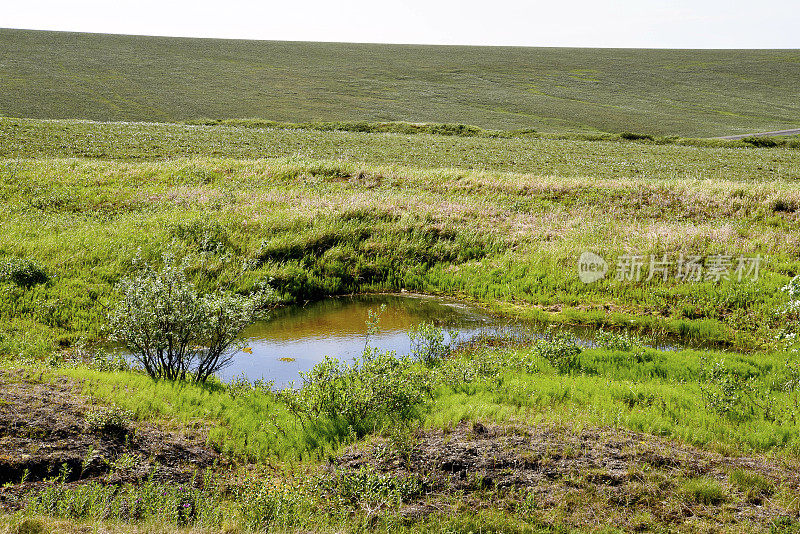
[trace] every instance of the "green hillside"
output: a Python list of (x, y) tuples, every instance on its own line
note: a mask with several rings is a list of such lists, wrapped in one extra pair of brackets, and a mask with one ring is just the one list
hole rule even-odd
[(0, 116), (166, 122), (226, 118), (260, 118), (290, 122), (356, 120), (466, 123), (494, 129), (534, 128), (541, 131), (636, 131), (663, 135), (712, 136), (789, 128), (800, 126), (800, 50), (719, 51), (427, 46), (248, 41), (146, 37), (15, 30), (0, 30)]

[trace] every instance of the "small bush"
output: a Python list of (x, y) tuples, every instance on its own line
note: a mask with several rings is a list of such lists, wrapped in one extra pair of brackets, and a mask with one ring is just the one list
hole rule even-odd
[[(412, 355), (429, 367), (433, 366), (446, 356), (450, 351), (450, 345), (444, 342), (445, 336), (443, 330), (432, 323), (424, 322), (411, 328), (409, 334)], [(451, 334), (451, 340), (455, 335)]]
[(627, 140), (646, 140), (653, 141), (655, 136), (648, 134), (642, 134), (630, 132), (623, 132), (619, 134), (620, 138)]
[(718, 360), (710, 365), (704, 358), (700, 378), (700, 386), (707, 408), (736, 421), (744, 421), (759, 417), (769, 420), (774, 420), (775, 414), (775, 397), (769, 389), (755, 380), (752, 376), (745, 376), (725, 364), (724, 360)]
[(295, 523), (301, 517), (305, 499), (303, 494), (296, 488), (286, 486), (282, 484), (276, 484), (272, 481), (261, 481), (253, 480), (243, 486), (239, 486), (234, 492), (242, 526), (248, 532), (257, 532), (288, 531), (287, 527)]
[(185, 268), (171, 256), (164, 256), (164, 267), (159, 271), (148, 265), (138, 274), (122, 281), (119, 286), (121, 301), (109, 316), (113, 339), (123, 342), (150, 376), (157, 379), (205, 381), (216, 372), (230, 364), (236, 347), (235, 342), (242, 330), (262, 315), (261, 311), (267, 304), (276, 301), (273, 292), (268, 288), (247, 297), (221, 291), (201, 296), (187, 278)]
[(7, 260), (0, 261), (0, 281), (10, 282), (22, 287), (26, 288), (49, 281), (49, 277), (41, 266), (33, 260), (12, 258)]
[(614, 351), (627, 352), (639, 358), (644, 355), (645, 349), (643, 345), (638, 339), (627, 332), (616, 333), (600, 330), (595, 334), (594, 341), (599, 347)]
[(783, 198), (776, 198), (771, 201), (770, 206), (773, 212), (778, 213), (776, 212), (793, 213), (798, 211), (798, 204), (796, 201)]
[(357, 438), (375, 429), (409, 420), (416, 416), (419, 409), (431, 396), (433, 384), (429, 373), (414, 364), (410, 357), (398, 358), (394, 352), (382, 352), (367, 346), (361, 358), (348, 365), (328, 356), (309, 371), (301, 374), (303, 384), (298, 390), (288, 388), (281, 391), (278, 396), (285, 401), (290, 412), (305, 425), (314, 425), (322, 418), (338, 423), (340, 428), (354, 432)]
[(766, 147), (766, 148), (782, 146), (786, 145), (787, 141), (784, 139), (779, 139), (774, 137), (764, 136), (752, 136), (741, 139), (742, 142), (756, 147)]
[(582, 351), (582, 348), (574, 337), (568, 333), (558, 329), (551, 328), (548, 332), (546, 336), (539, 340), (534, 347), (534, 352), (539, 356), (547, 360), (561, 374), (572, 372), (580, 369), (580, 365), (579, 356)]
[(718, 504), (726, 500), (726, 495), (724, 490), (720, 484), (714, 480), (706, 477), (687, 480), (681, 487), (681, 492), (686, 500), (700, 504), (713, 505)]
[(366, 503), (408, 502), (413, 498), (422, 495), (428, 484), (426, 480), (414, 474), (404, 475), (385, 474), (377, 471), (371, 467), (363, 467), (357, 471), (337, 470), (331, 480), (322, 482), (323, 489), (338, 501), (351, 505)]
[(104, 408), (91, 409), (85, 415), (85, 420), (90, 429), (95, 432), (110, 431), (124, 431), (134, 418), (133, 412), (117, 407)]

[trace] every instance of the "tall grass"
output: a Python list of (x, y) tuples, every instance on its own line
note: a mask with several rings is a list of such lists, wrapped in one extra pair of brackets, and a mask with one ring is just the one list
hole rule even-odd
[[(497, 360), (496, 369), (490, 380), (471, 382), (441, 389), (425, 423), (432, 426), (449, 425), (465, 419), (563, 425), (572, 428), (600, 426), (624, 429), (662, 436), (703, 447), (716, 448), (723, 452), (740, 451), (775, 452), (792, 457), (800, 453), (800, 437), (795, 420), (797, 392), (784, 390), (782, 383), (789, 381), (784, 364), (788, 355), (782, 354), (744, 356), (727, 353), (716, 354), (696, 351), (665, 352), (649, 349), (639, 357), (635, 352), (589, 349), (580, 354), (572, 372), (561, 374), (539, 355), (518, 349), (481, 355), (472, 365), (479, 366), (482, 358)], [(746, 380), (750, 377), (764, 385), (767, 397), (774, 403), (774, 414), (768, 418), (760, 415), (744, 419), (732, 417), (711, 408), (703, 394), (704, 368), (709, 360), (724, 362)], [(508, 363), (524, 361), (526, 370)]]
[[(193, 159), (146, 163), (47, 159), (0, 165), (0, 173), (11, 178), (2, 182), (0, 262), (29, 262), (45, 275), (29, 283), (6, 277), (0, 280), (1, 347), (5, 353), (47, 355), (53, 346), (105, 338), (106, 312), (116, 297), (113, 287), (130, 269), (134, 256), (157, 264), (165, 247), (174, 247), (192, 259), (189, 276), (202, 291), (223, 287), (247, 294), (268, 279), (285, 303), (353, 292), (411, 290), (473, 299), (507, 312), (539, 319), (667, 333), (683, 339), (752, 348), (770, 344), (781, 321), (774, 313), (786, 298), (778, 289), (797, 271), (799, 247), (796, 212), (783, 209), (800, 198), (797, 186), (789, 180), (758, 183), (729, 180), (686, 181), (542, 177), (528, 175), (399, 167), (366, 167), (338, 162), (289, 158), (274, 160)], [(612, 277), (587, 286), (577, 279), (576, 257), (582, 250), (593, 250), (610, 259), (622, 253), (761, 254), (768, 258), (757, 281), (618, 283)]]
[(166, 419), (190, 426), (196, 425), (207, 430), (210, 445), (223, 454), (246, 461), (266, 461), (277, 458), (298, 459), (309, 458), (314, 460), (337, 446), (338, 430), (322, 421), (305, 429), (269, 391), (255, 389), (238, 392), (218, 383), (203, 385), (163, 380), (156, 381), (143, 374), (131, 372), (102, 372), (79, 367), (62, 371), (68, 376), (81, 382), (84, 394), (131, 411), (140, 420), (161, 420)]
[[(381, 373), (369, 379), (366, 367), (346, 380), (357, 380), (360, 388), (375, 387), (374, 380), (391, 381), (393, 395), (408, 397), (407, 413), (433, 426), (449, 425), (465, 419), (581, 426), (607, 426), (669, 437), (695, 445), (727, 451), (773, 452), (790, 456), (800, 454), (800, 433), (797, 426), (798, 391), (785, 387), (794, 379), (786, 362), (790, 355), (779, 353), (750, 355), (685, 351), (587, 349), (578, 352), (569, 368), (554, 366), (549, 352), (565, 350), (562, 341), (544, 340), (532, 349), (473, 346), (464, 353), (449, 357), (422, 375), (401, 362), (389, 375), (410, 376), (406, 384)], [(56, 371), (80, 382), (84, 394), (132, 412), (138, 420), (170, 420), (207, 430), (210, 444), (226, 455), (248, 461), (264, 461), (321, 458), (352, 440), (354, 429), (340, 423), (347, 418), (325, 412), (327, 405), (305, 419), (287, 408), (286, 400), (293, 396), (278, 395), (264, 388), (226, 386), (215, 383), (203, 385), (153, 380), (143, 374), (127, 372), (104, 372), (78, 367)], [(772, 410), (741, 417), (714, 407), (707, 396), (709, 367), (720, 361), (743, 381), (759, 385), (762, 397), (771, 402)], [(311, 402), (310, 394), (324, 400), (341, 390), (343, 402), (351, 403), (359, 400), (341, 387), (351, 383), (330, 381), (315, 382), (315, 387), (296, 399)], [(431, 405), (413, 389), (421, 379), (434, 392)], [(364, 425), (384, 412), (371, 411), (362, 416)]]

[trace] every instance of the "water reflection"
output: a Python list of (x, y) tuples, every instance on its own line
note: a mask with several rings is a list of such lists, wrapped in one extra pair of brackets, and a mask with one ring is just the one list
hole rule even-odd
[[(463, 342), (479, 334), (501, 330), (522, 333), (525, 339), (540, 337), (547, 329), (546, 325), (533, 323), (509, 325), (507, 319), (492, 316), (476, 308), (452, 300), (420, 295), (362, 295), (350, 297), (333, 298), (301, 306), (291, 306), (274, 311), (270, 320), (254, 324), (243, 333), (247, 348), (236, 355), (231, 365), (218, 373), (222, 380), (227, 381), (235, 377), (243, 377), (250, 381), (260, 379), (273, 380), (277, 387), (285, 387), (293, 381), (299, 385), (300, 379), (299, 372), (309, 370), (327, 355), (347, 362), (361, 355), (366, 343), (367, 321), (370, 310), (377, 311), (383, 305), (387, 305), (380, 318), (380, 331), (370, 337), (369, 344), (382, 350), (392, 350), (400, 354), (408, 354), (411, 348), (408, 334), (412, 326), (425, 322), (431, 322), (446, 329), (455, 328)], [(583, 346), (594, 346), (595, 329), (588, 327), (570, 327), (570, 331)], [(669, 351), (681, 347), (663, 338), (652, 338), (644, 344)]]
[(393, 350), (406, 355), (410, 349), (408, 334), (410, 328), (423, 322), (432, 322), (446, 328), (457, 328), (462, 338), (467, 338), (488, 326), (499, 326), (503, 321), (460, 303), (427, 296), (369, 295), (365, 296), (334, 298), (302, 306), (287, 307), (275, 311), (269, 321), (254, 324), (242, 334), (253, 353), (243, 352), (238, 354), (231, 365), (219, 373), (223, 380), (243, 375), (250, 380), (262, 378), (275, 381), (276, 386), (286, 386), (291, 380), (299, 381), (299, 371), (307, 371), (327, 355), (348, 361), (361, 354), (365, 346), (369, 310), (378, 311), (383, 303), (387, 306), (380, 318), (380, 330), (369, 338), (369, 344), (384, 350)]

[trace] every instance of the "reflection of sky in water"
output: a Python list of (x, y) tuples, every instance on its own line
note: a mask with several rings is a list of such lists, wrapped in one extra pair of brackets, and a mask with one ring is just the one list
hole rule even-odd
[[(452, 328), (458, 331), (460, 340), (466, 340), (478, 333), (505, 325), (505, 320), (493, 317), (467, 305), (433, 297), (385, 295), (367, 295), (365, 296), (333, 298), (307, 305), (283, 308), (275, 311), (269, 321), (254, 324), (242, 334), (253, 354), (241, 352), (236, 355), (231, 365), (220, 372), (219, 376), (225, 381), (240, 375), (251, 381), (259, 379), (273, 380), (278, 387), (286, 386), (292, 381), (300, 385), (299, 372), (309, 370), (327, 355), (348, 362), (361, 355), (365, 345), (369, 310), (377, 312), (383, 303), (387, 306), (380, 318), (380, 332), (370, 337), (370, 345), (379, 349), (396, 351), (400, 355), (410, 353), (409, 328), (424, 322), (432, 322), (445, 329)], [(591, 329), (571, 328), (573, 333), (584, 346), (593, 346)], [(529, 325), (524, 329), (530, 336), (547, 329), (545, 325)], [(667, 342), (660, 341), (652, 345), (658, 348), (673, 349), (678, 347)], [(283, 357), (293, 361), (281, 361)]]
[[(349, 363), (363, 353), (370, 310), (377, 312), (383, 303), (387, 306), (380, 318), (380, 331), (370, 337), (370, 346), (393, 351), (400, 355), (409, 353), (411, 348), (408, 333), (410, 328), (423, 322), (432, 322), (445, 330), (445, 341), (449, 341), (448, 328), (456, 329), (460, 340), (467, 340), (480, 332), (490, 332), (509, 326), (507, 320), (491, 316), (471, 306), (434, 297), (411, 295), (360, 295), (362, 296), (333, 298), (303, 306), (292, 306), (275, 310), (270, 320), (253, 324), (241, 336), (253, 353), (238, 352), (229, 366), (217, 373), (223, 381), (242, 376), (251, 382), (258, 379), (273, 380), (276, 387), (283, 387), (294, 381), (297, 386), (301, 383), (299, 372), (309, 370), (327, 355)], [(591, 328), (569, 327), (572, 333), (581, 345), (592, 347), (595, 330)], [(527, 336), (540, 337), (547, 328), (545, 324), (518, 324), (510, 330), (521, 329)], [(666, 339), (656, 339), (647, 344), (660, 349), (673, 350), (681, 347)], [(126, 358), (133, 357), (123, 349)]]
[[(464, 305), (427, 297), (385, 296), (363, 296), (359, 297), (331, 299), (301, 307), (290, 307), (274, 311), (269, 321), (253, 325), (242, 335), (253, 354), (238, 353), (232, 364), (219, 373), (223, 381), (242, 374), (250, 381), (262, 378), (275, 381), (276, 386), (285, 386), (291, 381), (300, 382), (299, 372), (308, 370), (328, 355), (348, 362), (361, 355), (365, 346), (369, 309), (378, 312), (382, 303), (388, 306), (380, 318), (380, 331), (370, 337), (370, 345), (383, 350), (392, 350), (407, 355), (410, 351), (408, 332), (412, 326), (425, 322), (433, 322), (445, 328), (456, 328), (462, 338), (468, 337), (487, 325), (498, 324), (493, 318)], [(289, 357), (294, 361), (280, 361)]]
[[(273, 380), (277, 387), (283, 387), (294, 381), (298, 386), (301, 381), (299, 372), (309, 370), (327, 355), (348, 362), (361, 355), (365, 345), (369, 310), (377, 312), (383, 303), (387, 306), (380, 318), (380, 331), (370, 337), (370, 345), (381, 350), (395, 351), (400, 355), (410, 353), (409, 328), (424, 322), (431, 322), (445, 329), (445, 340), (449, 340), (447, 328), (458, 330), (460, 340), (466, 340), (480, 332), (492, 331), (507, 325), (507, 320), (490, 316), (470, 306), (434, 297), (408, 295), (367, 295), (363, 296), (333, 298), (303, 306), (286, 307), (274, 311), (270, 320), (254, 324), (241, 335), (253, 353), (238, 352), (230, 365), (217, 374), (223, 381), (242, 376), (250, 381), (260, 379)], [(594, 329), (571, 327), (571, 331), (583, 346), (593, 346)], [(529, 335), (538, 337), (547, 329), (546, 325), (522, 324), (511, 328), (520, 328)], [(667, 340), (662, 339), (649, 344), (659, 349), (675, 349), (680, 347)]]

